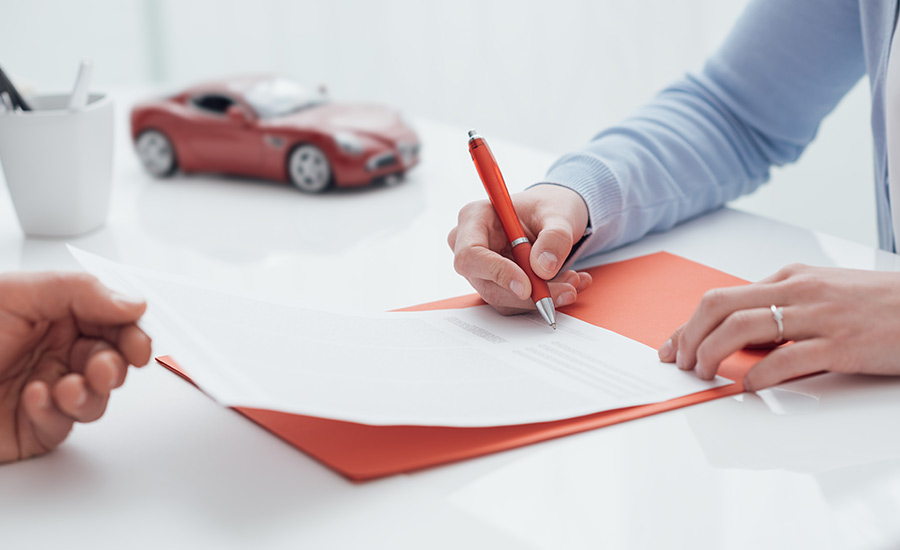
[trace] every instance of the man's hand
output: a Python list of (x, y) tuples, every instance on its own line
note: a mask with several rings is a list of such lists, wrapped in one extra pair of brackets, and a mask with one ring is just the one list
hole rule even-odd
[[(511, 197), (526, 234), (532, 242), (531, 265), (536, 275), (547, 280), (554, 279), (549, 285), (554, 303), (558, 308), (575, 302), (578, 292), (587, 288), (591, 282), (590, 274), (571, 271), (557, 274), (575, 244), (582, 238), (588, 221), (588, 210), (581, 196), (571, 189), (555, 185), (538, 185)], [(485, 301), (505, 315), (536, 309), (531, 299), (531, 284), (526, 274), (512, 259), (510, 246), (499, 219), (488, 200), (469, 203), (460, 210), (457, 226), (448, 235), (448, 244), (454, 252), (454, 268), (468, 280)]]
[(18, 460), (45, 453), (55, 448), (65, 439), (75, 422), (88, 422), (98, 419), (105, 410), (111, 390), (122, 385), (129, 364), (141, 366), (148, 362), (151, 352), (151, 341), (135, 324), (146, 308), (146, 304), (115, 294), (88, 275), (48, 273), (33, 274), (17, 273), (0, 276), (0, 463)]

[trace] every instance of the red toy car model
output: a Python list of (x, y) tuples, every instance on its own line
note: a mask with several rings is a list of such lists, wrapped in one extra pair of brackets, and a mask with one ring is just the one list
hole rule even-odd
[(332, 185), (343, 187), (367, 185), (375, 181), (396, 182), (418, 161), (419, 143), (417, 136), (402, 120), (397, 112), (381, 106), (331, 103), (320, 92), (310, 91), (291, 81), (280, 77), (252, 77), (234, 79), (195, 86), (174, 96), (138, 105), (131, 112), (131, 131), (137, 153), (145, 168), (154, 176), (165, 178), (179, 169), (185, 172), (210, 172), (241, 175), (289, 182), (305, 192), (320, 192)]

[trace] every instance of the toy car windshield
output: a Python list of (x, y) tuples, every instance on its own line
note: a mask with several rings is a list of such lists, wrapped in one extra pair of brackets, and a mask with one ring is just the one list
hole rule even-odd
[(271, 78), (257, 83), (245, 93), (245, 97), (260, 118), (270, 118), (282, 116), (322, 104), (326, 101), (324, 95), (319, 92), (308, 89), (297, 83), (283, 78)]

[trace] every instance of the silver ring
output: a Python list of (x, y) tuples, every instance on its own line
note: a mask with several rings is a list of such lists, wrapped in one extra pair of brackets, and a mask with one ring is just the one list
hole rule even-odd
[(778, 330), (778, 334), (774, 342), (779, 343), (783, 341), (783, 307), (777, 307), (774, 305), (770, 306), (771, 311)]

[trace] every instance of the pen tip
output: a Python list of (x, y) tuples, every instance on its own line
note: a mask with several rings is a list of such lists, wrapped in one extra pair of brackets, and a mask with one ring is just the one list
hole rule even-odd
[(468, 136), (471, 137), (472, 137), (477, 134), (476, 130), (472, 129), (468, 131)]
[(552, 326), (553, 330), (557, 330), (557, 326), (556, 323), (551, 323), (551, 328)]

